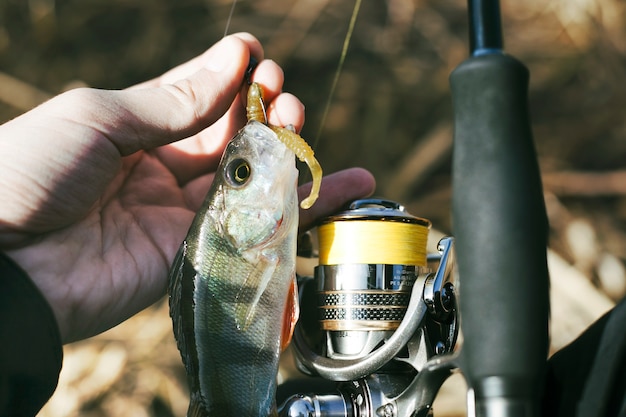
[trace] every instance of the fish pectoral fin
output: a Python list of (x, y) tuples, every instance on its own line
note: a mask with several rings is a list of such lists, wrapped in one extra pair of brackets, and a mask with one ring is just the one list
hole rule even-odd
[(252, 322), (259, 301), (274, 273), (278, 264), (278, 259), (261, 256), (244, 281), (236, 297), (235, 319), (238, 330), (246, 330)]

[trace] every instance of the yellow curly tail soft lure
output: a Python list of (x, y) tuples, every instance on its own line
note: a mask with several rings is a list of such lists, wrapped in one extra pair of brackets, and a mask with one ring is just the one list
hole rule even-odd
[(286, 128), (270, 125), (267, 119), (264, 102), (264, 95), (262, 87), (256, 83), (252, 83), (249, 88), (247, 100), (247, 117), (248, 121), (257, 121), (267, 125), (275, 132), (279, 140), (285, 144), (289, 149), (293, 151), (300, 161), (305, 162), (311, 171), (312, 179), (312, 187), (309, 196), (302, 201), (299, 205), (304, 209), (308, 209), (314, 204), (318, 197), (322, 179), (322, 169), (318, 161), (315, 159), (313, 150), (303, 138), (293, 131)]

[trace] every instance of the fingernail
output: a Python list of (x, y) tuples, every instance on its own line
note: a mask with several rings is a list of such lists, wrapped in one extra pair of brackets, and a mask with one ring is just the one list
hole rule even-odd
[(220, 72), (226, 68), (236, 58), (233, 53), (233, 50), (237, 50), (230, 44), (229, 38), (223, 38), (219, 43), (214, 46), (208, 59), (205, 65), (207, 69), (213, 72)]
[(258, 61), (255, 57), (251, 56), (250, 55), (250, 60), (247, 68), (245, 74), (245, 79), (248, 84), (252, 83), (251, 79), (254, 71), (258, 65)]

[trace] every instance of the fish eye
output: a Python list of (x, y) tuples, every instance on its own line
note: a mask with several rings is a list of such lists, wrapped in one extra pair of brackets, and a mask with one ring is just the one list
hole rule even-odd
[(226, 176), (233, 186), (241, 186), (247, 182), (251, 175), (251, 168), (249, 164), (246, 160), (242, 159), (235, 159), (229, 163), (226, 169)]

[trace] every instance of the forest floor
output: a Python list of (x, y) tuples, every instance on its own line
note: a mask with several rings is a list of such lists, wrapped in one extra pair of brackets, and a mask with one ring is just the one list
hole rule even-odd
[[(378, 181), (377, 195), (399, 201), (413, 214), (432, 220), (434, 233), (452, 234), (450, 220), (452, 129), (452, 106), (448, 76), (468, 55), (466, 2), (445, 0), (395, 0), (363, 2), (339, 82), (322, 129), (322, 117), (350, 19), (353, 3), (336, 0), (239, 0), (227, 32), (250, 31), (264, 43), (266, 57), (275, 60), (285, 69), (285, 90), (296, 94), (306, 105), (307, 123), (301, 135), (313, 142), (320, 132), (315, 151), (326, 173), (361, 165), (374, 173)], [(552, 351), (564, 346), (626, 293), (626, 116), (626, 4), (618, 0), (534, 1), (502, 2), (505, 49), (530, 69), (529, 103), (535, 142), (550, 222), (550, 265), (552, 281)], [(0, 120), (5, 121), (76, 85), (119, 89), (150, 78), (200, 53), (224, 35), (233, 0), (13, 0), (0, 3)], [(66, 346), (64, 367), (58, 390), (39, 417), (184, 416), (188, 400), (184, 372), (174, 343), (165, 300), (160, 302), (123, 324), (95, 338)], [(463, 379), (458, 376), (446, 386), (437, 403), (436, 416), (464, 415)]]

